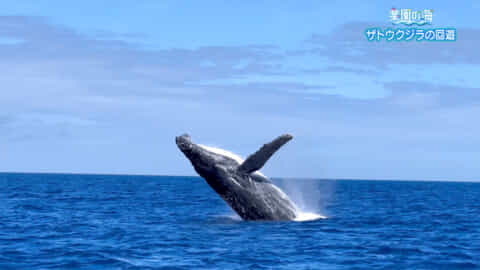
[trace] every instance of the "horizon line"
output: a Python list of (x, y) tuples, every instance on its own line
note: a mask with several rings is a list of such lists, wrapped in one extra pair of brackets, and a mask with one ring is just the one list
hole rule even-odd
[[(480, 183), (480, 180), (441, 180), (437, 179), (433, 180), (423, 179), (403, 179), (373, 178), (369, 179), (363, 178), (331, 178), (309, 177), (284, 177), (272, 176), (271, 179), (287, 179), (306, 180), (317, 180), (340, 181), (379, 181), (414, 182), (434, 182), (455, 183), (459, 182), (468, 183)], [(153, 174), (131, 173), (87, 173), (65, 172), (29, 172), (7, 171), (0, 171), (0, 174), (39, 174), (70, 175), (88, 175), (111, 176), (145, 176), (168, 177), (193, 177), (202, 178), (201, 176), (195, 175), (159, 174)]]

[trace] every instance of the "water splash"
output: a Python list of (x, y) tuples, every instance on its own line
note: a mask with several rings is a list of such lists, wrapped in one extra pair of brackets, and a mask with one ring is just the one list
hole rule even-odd
[(297, 218), (293, 219), (296, 221), (308, 221), (320, 219), (324, 219), (328, 217), (326, 206), (334, 193), (335, 187), (335, 181), (327, 180), (301, 179), (275, 179), (276, 184), (284, 190), (297, 206), (298, 208)]

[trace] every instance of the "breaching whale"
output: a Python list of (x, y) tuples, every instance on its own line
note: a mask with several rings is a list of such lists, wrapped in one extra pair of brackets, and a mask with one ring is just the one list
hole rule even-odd
[(196, 172), (207, 181), (207, 182), (231, 207), (243, 220), (294, 220), (297, 216), (298, 208), (282, 190), (276, 186), (265, 176), (259, 171), (273, 154), (286, 143), (294, 137), (288, 134), (280, 136), (271, 142), (264, 145), (258, 151), (251, 155), (244, 161), (238, 156), (228, 151), (193, 143), (189, 135), (186, 134), (176, 137), (176, 143), (178, 147), (191, 162)]

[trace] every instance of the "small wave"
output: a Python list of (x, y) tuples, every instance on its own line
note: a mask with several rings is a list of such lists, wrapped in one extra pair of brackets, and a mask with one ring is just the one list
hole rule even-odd
[(327, 217), (322, 215), (310, 212), (298, 212), (297, 217), (293, 220), (296, 221), (301, 222), (306, 221), (310, 221), (320, 219), (326, 219)]
[(210, 222), (217, 223), (231, 224), (238, 223), (243, 221), (244, 220), (237, 215), (235, 214), (226, 214), (224, 215), (216, 215), (212, 216)]
[(226, 218), (227, 218), (233, 221), (243, 221), (243, 219), (239, 216), (238, 215), (233, 213), (234, 214), (220, 216)]

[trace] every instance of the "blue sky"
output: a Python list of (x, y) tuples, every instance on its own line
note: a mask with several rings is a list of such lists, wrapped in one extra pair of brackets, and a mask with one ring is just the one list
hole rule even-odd
[[(0, 171), (155, 174), (194, 175), (194, 170), (174, 145), (174, 136), (187, 132), (191, 134), (194, 141), (228, 149), (246, 156), (281, 133), (290, 132), (296, 137), (262, 169), (267, 175), (290, 177), (429, 180), (480, 180), (480, 128), (477, 123), (480, 115), (480, 52), (480, 23), (477, 19), (480, 6), (479, 1), (385, 1), (321, 3), (317, 1), (207, 1), (200, 2), (164, 1), (87, 1), (75, 3), (60, 1), (0, 1), (0, 86)], [(434, 9), (433, 27), (457, 27), (458, 40), (453, 43), (367, 43), (363, 31), (368, 27), (389, 26), (389, 10), (393, 8)]]

